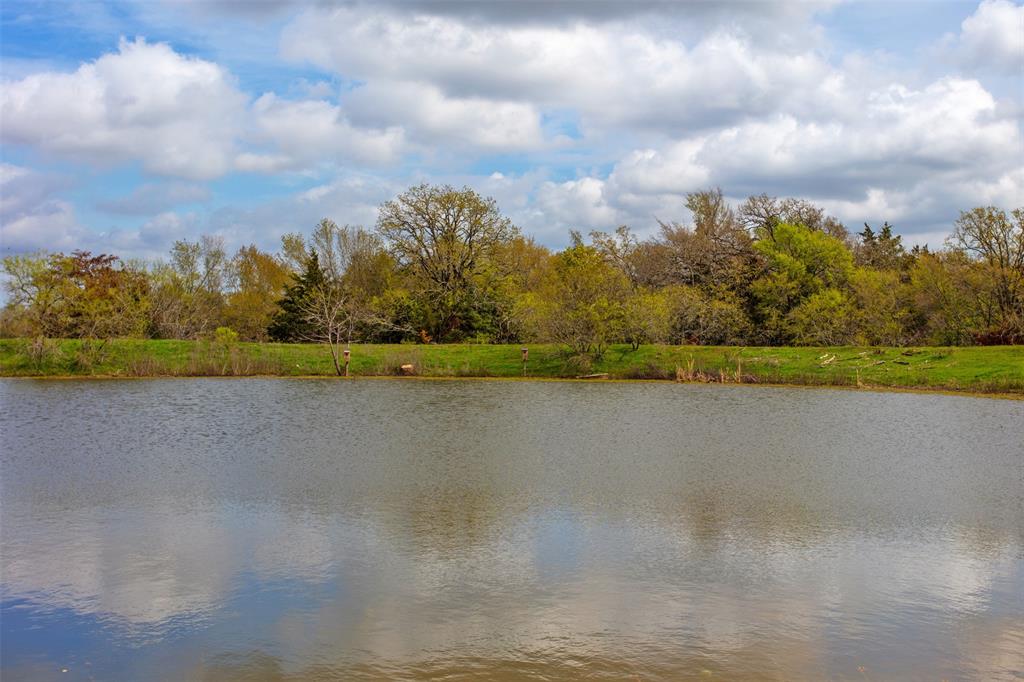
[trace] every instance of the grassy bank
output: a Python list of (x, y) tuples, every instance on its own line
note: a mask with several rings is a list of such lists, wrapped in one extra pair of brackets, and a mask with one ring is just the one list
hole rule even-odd
[[(627, 346), (613, 346), (600, 361), (590, 362), (567, 356), (559, 346), (531, 344), (526, 373), (528, 377), (565, 378), (604, 373), (614, 379), (647, 379), (784, 384), (895, 387), (991, 393), (1024, 393), (1024, 347), (836, 348), (643, 346), (635, 352)], [(44, 347), (24, 339), (1, 339), (0, 344), (0, 376), (236, 376), (255, 375), (300, 376), (334, 375), (327, 348), (318, 345), (241, 343), (224, 346), (209, 342), (158, 340), (113, 340), (99, 347), (74, 340), (50, 341)], [(402, 364), (412, 364), (419, 376), (522, 377), (523, 369), (519, 345), (358, 345), (352, 347), (350, 371), (353, 376), (398, 375)]]

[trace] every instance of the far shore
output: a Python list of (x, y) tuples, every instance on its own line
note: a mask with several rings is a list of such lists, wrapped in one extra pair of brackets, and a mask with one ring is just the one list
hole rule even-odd
[[(777, 386), (820, 386), (855, 389), (935, 392), (1024, 399), (1024, 346), (881, 348), (841, 347), (726, 347), (647, 345), (635, 350), (627, 345), (610, 345), (601, 356), (572, 356), (561, 346), (542, 344), (435, 344), (427, 345), (351, 344), (348, 372), (351, 378), (397, 377), (427, 379), (475, 378), (516, 380), (659, 381)], [(337, 378), (328, 347), (312, 344), (243, 343), (222, 345), (206, 341), (116, 339), (103, 343), (68, 340), (47, 341), (41, 346), (25, 339), (0, 339), (0, 376), (46, 378), (248, 377)], [(522, 348), (529, 349), (524, 367)]]

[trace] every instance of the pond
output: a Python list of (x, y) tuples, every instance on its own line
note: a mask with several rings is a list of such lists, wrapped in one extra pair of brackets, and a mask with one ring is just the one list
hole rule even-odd
[(1012, 679), (1024, 673), (1024, 402), (939, 395), (655, 383), (376, 380), (170, 379), (166, 380), (1, 381), (0, 674), (4, 680), (401, 679)]

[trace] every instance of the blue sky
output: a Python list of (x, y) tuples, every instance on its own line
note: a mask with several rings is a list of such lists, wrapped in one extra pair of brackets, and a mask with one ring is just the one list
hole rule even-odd
[(160, 257), (176, 239), (220, 233), (231, 248), (250, 243), (274, 249), (282, 232), (308, 231), (320, 217), (372, 226), (379, 204), (414, 183), (465, 184), (493, 197), (524, 231), (554, 248), (566, 244), (569, 229), (610, 229), (624, 223), (647, 235), (663, 220), (686, 220), (685, 193), (716, 185), (737, 202), (754, 193), (804, 197), (822, 205), (852, 228), (889, 221), (912, 243), (940, 244), (960, 210), (988, 203), (1008, 209), (1024, 205), (1024, 7), (1018, 2), (853, 2), (615, 3), (323, 2), (221, 0), (53, 3), (6, 0), (0, 5), (0, 163), (0, 238), (4, 252), (82, 248), (144, 258)]

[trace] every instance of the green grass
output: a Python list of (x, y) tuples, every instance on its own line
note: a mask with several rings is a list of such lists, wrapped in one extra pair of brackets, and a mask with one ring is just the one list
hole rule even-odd
[[(982, 347), (866, 348), (643, 346), (635, 352), (625, 345), (612, 346), (601, 360), (592, 363), (569, 357), (560, 346), (529, 343), (530, 354), (526, 375), (537, 378), (569, 378), (591, 373), (606, 373), (613, 379), (677, 379), (750, 383), (890, 387), (1024, 395), (1024, 346)], [(32, 354), (29, 339), (0, 339), (0, 376), (241, 376), (245, 375), (328, 376), (335, 374), (327, 348), (318, 345), (241, 343), (228, 348), (208, 342), (161, 340), (112, 340), (99, 348), (74, 340), (52, 341), (44, 352)], [(350, 371), (353, 376), (396, 375), (401, 364), (413, 364), (417, 375), (437, 377), (522, 377), (520, 345), (356, 345), (352, 347)]]

